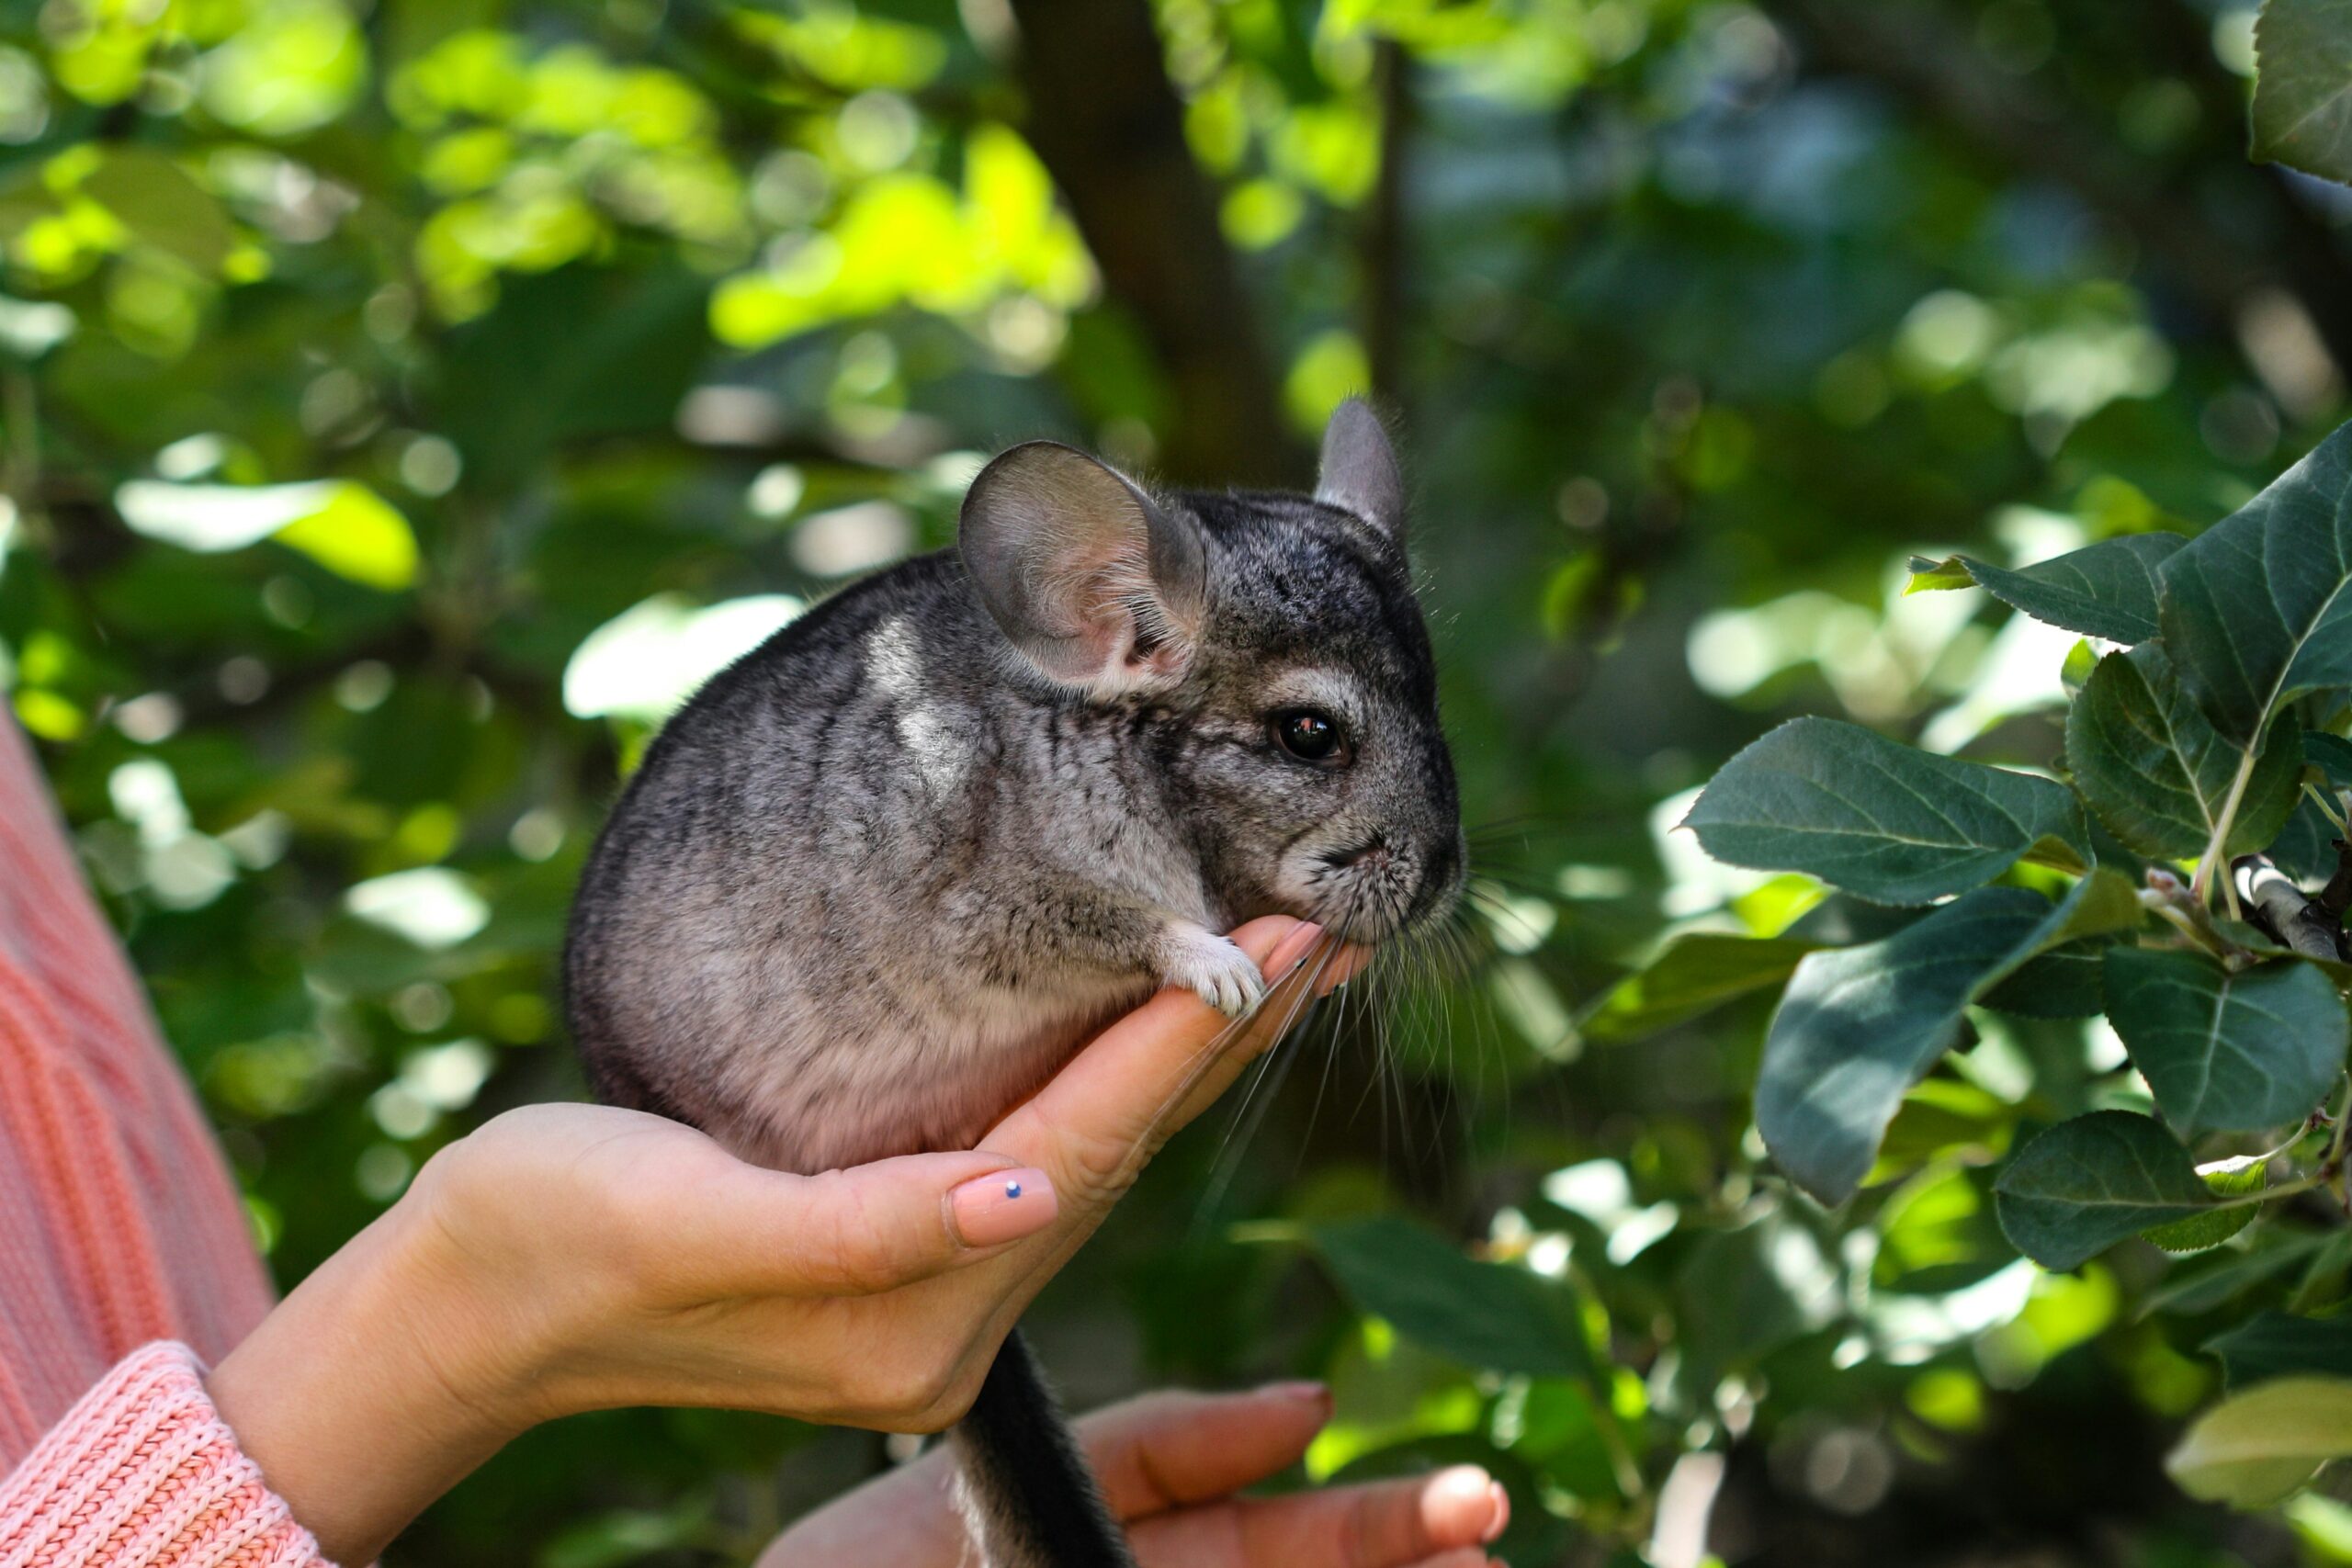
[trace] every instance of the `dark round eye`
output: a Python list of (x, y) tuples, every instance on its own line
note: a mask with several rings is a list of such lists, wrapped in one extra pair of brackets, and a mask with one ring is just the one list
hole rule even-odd
[(1285, 751), (1303, 761), (1320, 763), (1344, 760), (1344, 735), (1339, 722), (1328, 715), (1314, 709), (1298, 708), (1281, 711), (1272, 716), (1272, 726), (1275, 740)]

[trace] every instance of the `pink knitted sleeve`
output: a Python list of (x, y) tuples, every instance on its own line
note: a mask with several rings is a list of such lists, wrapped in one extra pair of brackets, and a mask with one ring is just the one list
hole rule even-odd
[(157, 1341), (125, 1357), (45, 1435), (0, 1486), (0, 1568), (331, 1568), (221, 1421), (206, 1393), (195, 1355), (182, 1344)]

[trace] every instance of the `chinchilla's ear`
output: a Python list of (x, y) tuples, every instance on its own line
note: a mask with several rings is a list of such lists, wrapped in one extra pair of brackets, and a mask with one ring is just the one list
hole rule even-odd
[(1351, 398), (1342, 402), (1330, 418), (1322, 442), (1316, 500), (1348, 511), (1390, 541), (1402, 545), (1405, 491), (1390, 443), (1377, 417), (1361, 399)]
[(960, 511), (959, 551), (983, 604), (1014, 647), (1046, 676), (1103, 699), (1181, 680), (1196, 645), (1205, 601), (1205, 554), (1192, 520), (1170, 515), (1133, 482), (1101, 462), (1067, 446), (1040, 440), (1013, 447), (992, 460), (973, 481)]

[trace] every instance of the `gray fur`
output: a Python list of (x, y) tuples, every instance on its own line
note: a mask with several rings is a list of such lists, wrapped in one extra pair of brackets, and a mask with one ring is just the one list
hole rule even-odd
[[(1391, 528), (1298, 496), (1176, 494), (1154, 504), (1196, 545), (1206, 590), (1182, 676), (1093, 696), (1017, 652), (953, 552), (920, 558), (841, 592), (712, 681), (657, 738), (593, 853), (576, 902), (566, 970), (571, 1022), (592, 1073), (608, 1098), (680, 1116), (755, 1161), (806, 1172), (917, 1150), (963, 1148), (1055, 1070), (1086, 1033), (1162, 985), (1183, 985), (1232, 1012), (1256, 1000), (1256, 968), (1219, 932), (1262, 912), (1311, 917), (1341, 935), (1373, 942), (1451, 904), (1463, 867), (1453, 774), (1437, 723), (1430, 647)], [(1268, 739), (1267, 713), (1300, 702), (1337, 711), (1358, 737), (1351, 768), (1319, 770), (1281, 754)], [(981, 502), (1001, 487), (985, 472), (973, 490)]]
[[(804, 1173), (910, 1152), (967, 1148), (1098, 1027), (1162, 986), (1182, 986), (1237, 1017), (1263, 992), (1257, 967), (1220, 932), (1261, 913), (1311, 918), (1340, 936), (1371, 942), (1451, 908), (1464, 874), (1453, 772), (1439, 727), (1431, 650), (1402, 553), (1402, 486), (1376, 420), (1352, 403), (1332, 421), (1317, 495), (1149, 493), (1070, 448), (1035, 442), (1003, 454), (976, 479), (965, 505), (960, 549), (913, 559), (837, 594), (709, 682), (656, 739), (591, 857), (575, 904), (565, 969), (571, 1024), (601, 1095), (697, 1124), (745, 1159)], [(1350, 765), (1317, 767), (1277, 748), (1269, 716), (1299, 705), (1338, 715), (1353, 741)]]

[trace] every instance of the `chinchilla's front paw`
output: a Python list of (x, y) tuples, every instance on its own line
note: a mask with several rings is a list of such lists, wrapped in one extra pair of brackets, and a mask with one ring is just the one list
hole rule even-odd
[(1172, 926), (1163, 940), (1159, 966), (1163, 984), (1191, 990), (1230, 1020), (1240, 1020), (1254, 1011), (1265, 996), (1267, 987), (1256, 963), (1227, 938), (1194, 926)]

